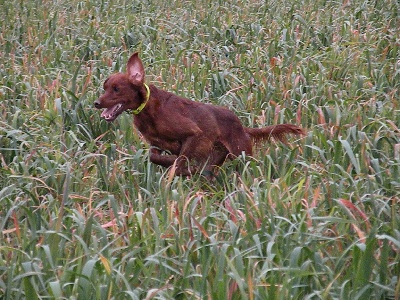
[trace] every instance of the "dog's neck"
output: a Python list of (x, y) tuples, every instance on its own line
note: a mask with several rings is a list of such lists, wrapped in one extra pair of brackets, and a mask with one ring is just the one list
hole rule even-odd
[(146, 93), (145, 100), (142, 102), (138, 108), (129, 111), (129, 113), (131, 113), (137, 115), (144, 109), (147, 104), (150, 97), (150, 91), (149, 86), (145, 83), (144, 82), (144, 86), (146, 89)]

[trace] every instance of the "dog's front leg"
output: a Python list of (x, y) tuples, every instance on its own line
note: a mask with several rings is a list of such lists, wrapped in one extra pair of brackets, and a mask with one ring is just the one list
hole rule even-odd
[(164, 151), (158, 148), (153, 147), (151, 148), (150, 149), (150, 160), (152, 163), (160, 165), (167, 168), (173, 165), (178, 156), (174, 155), (163, 155), (162, 152)]
[(188, 167), (184, 168), (180, 167), (178, 171), (178, 166), (182, 164), (180, 161), (186, 159), (183, 157), (170, 154), (163, 154), (164, 151), (158, 148), (152, 148), (150, 150), (150, 161), (155, 164), (160, 165), (167, 168), (173, 166), (175, 163), (176, 169), (176, 175), (181, 176), (189, 176), (191, 175), (193, 171), (188, 169)]

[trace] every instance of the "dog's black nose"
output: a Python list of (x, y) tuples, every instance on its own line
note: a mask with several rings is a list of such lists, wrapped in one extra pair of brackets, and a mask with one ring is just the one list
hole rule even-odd
[(97, 109), (101, 108), (101, 102), (98, 100), (97, 99), (94, 103), (95, 108), (99, 108)]

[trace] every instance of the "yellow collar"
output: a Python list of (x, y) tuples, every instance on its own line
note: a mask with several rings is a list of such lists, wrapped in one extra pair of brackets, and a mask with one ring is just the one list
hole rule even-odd
[(150, 97), (150, 90), (147, 84), (145, 82), (144, 85), (146, 89), (146, 91), (147, 91), (145, 100), (137, 109), (131, 110), (132, 113), (136, 115), (140, 113), (144, 108), (146, 105)]

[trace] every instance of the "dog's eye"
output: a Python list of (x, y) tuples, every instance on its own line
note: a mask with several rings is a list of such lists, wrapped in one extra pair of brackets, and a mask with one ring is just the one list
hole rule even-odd
[(119, 92), (119, 90), (118, 86), (113, 86), (113, 90), (116, 92)]

